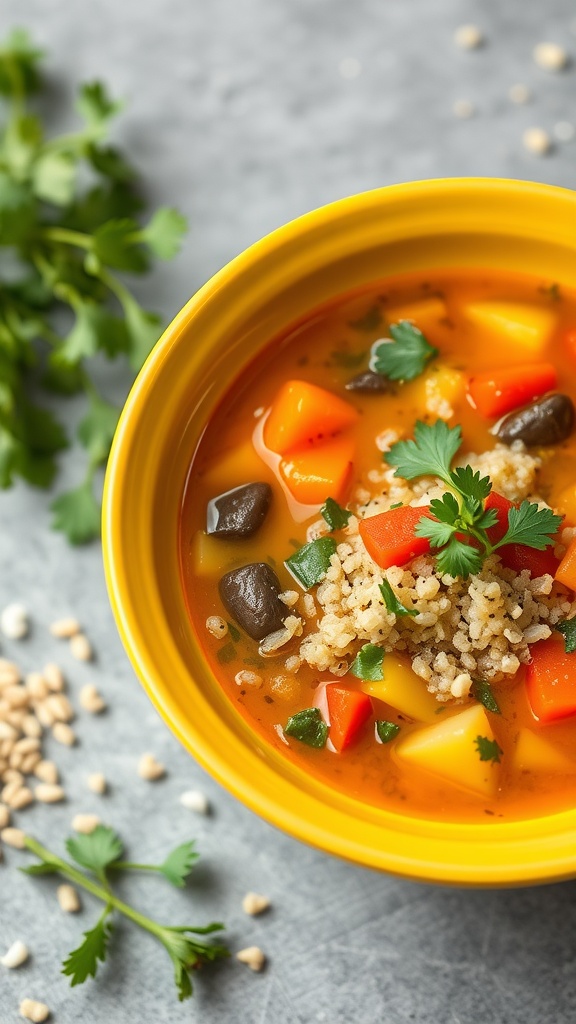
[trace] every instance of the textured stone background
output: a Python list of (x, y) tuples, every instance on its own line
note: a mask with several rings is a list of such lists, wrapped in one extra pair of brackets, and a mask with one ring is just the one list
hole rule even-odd
[[(16, 1022), (18, 1001), (25, 995), (47, 1000), (58, 1023), (192, 1024), (479, 1024), (568, 1024), (576, 1018), (576, 883), (518, 891), (463, 891), (412, 884), (352, 867), (304, 847), (269, 827), (220, 790), (184, 753), (148, 704), (121, 649), (107, 602), (98, 545), (75, 552), (47, 528), (49, 496), (20, 487), (0, 498), (0, 606), (17, 598), (30, 606), (35, 628), (27, 643), (2, 645), (29, 670), (57, 657), (68, 672), (73, 694), (84, 681), (95, 679), (111, 706), (105, 720), (78, 720), (81, 748), (55, 750), (69, 796), (68, 805), (28, 810), (20, 822), (57, 847), (75, 811), (98, 811), (121, 831), (139, 855), (151, 857), (177, 842), (196, 835), (203, 859), (192, 886), (181, 896), (156, 879), (127, 881), (126, 894), (165, 921), (226, 919), (233, 948), (257, 942), (269, 955), (268, 969), (259, 977), (233, 962), (199, 978), (194, 1004), (177, 1005), (168, 960), (153, 941), (122, 923), (113, 942), (114, 954), (95, 982), (73, 991), (59, 974), (59, 962), (96, 915), (90, 904), (78, 918), (60, 915), (50, 880), (34, 882), (15, 871), (22, 856), (9, 849), (0, 870), (0, 949), (20, 936), (33, 950), (29, 965), (17, 972), (0, 972), (0, 1023)], [(152, 203), (174, 203), (190, 218), (191, 232), (178, 261), (158, 269), (149, 289), (167, 320), (214, 271), (262, 234), (312, 207), (357, 191), (412, 178), (475, 174), (527, 178), (573, 187), (576, 143), (559, 144), (546, 159), (525, 153), (520, 140), (525, 127), (574, 120), (575, 66), (559, 75), (542, 72), (530, 60), (534, 44), (547, 38), (565, 45), (576, 59), (573, 2), (549, 0), (544, 4), (490, 0), (227, 0), (1, 0), (0, 29), (24, 24), (47, 50), (53, 92), (48, 108), (56, 127), (75, 82), (101, 77), (129, 104), (116, 133), (145, 175)], [(53, 616), (74, 611), (85, 623), (99, 657), (94, 667), (77, 666), (45, 631)], [(452, 37), (457, 25), (472, 21), (486, 31), (486, 46), (470, 54), (455, 49)], [(178, 795), (191, 786), (201, 787), (213, 801), (214, 815), (202, 819), (180, 808)], [(150, 786), (135, 775), (138, 755), (152, 750), (169, 768), (167, 779)], [(248, 888), (270, 894), (275, 909), (255, 921), (242, 915), (239, 902)], [(86, 790), (85, 773), (102, 768), (113, 784), (106, 802)], [(534, 90), (531, 104), (515, 108), (506, 97), (509, 86), (522, 81)], [(81, 456), (71, 453), (59, 483), (70, 484), (80, 478)], [(456, 120), (451, 105), (463, 97), (475, 103), (476, 117)], [(102, 383), (119, 396), (128, 384), (102, 367)], [(361, 72), (353, 79), (342, 76), (341, 61), (358, 60)], [(67, 409), (71, 425), (80, 413), (73, 401)]]

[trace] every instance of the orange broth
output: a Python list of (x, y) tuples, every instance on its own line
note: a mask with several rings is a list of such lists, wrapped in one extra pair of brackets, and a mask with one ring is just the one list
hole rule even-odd
[[(442, 365), (470, 373), (518, 362), (518, 346), (510, 347), (469, 323), (464, 312), (468, 302), (480, 299), (532, 303), (554, 311), (558, 322), (550, 345), (535, 357), (525, 356), (520, 362), (550, 360), (558, 369), (558, 389), (576, 399), (576, 354), (569, 352), (565, 342), (567, 330), (576, 328), (576, 293), (556, 288), (551, 282), (508, 273), (460, 269), (394, 278), (311, 313), (307, 320), (273, 340), (257, 359), (239, 372), (235, 385), (219, 405), (194, 454), (183, 498), (180, 532), (181, 573), (191, 621), (212, 670), (231, 701), (259, 735), (300, 768), (349, 795), (373, 805), (428, 818), (456, 821), (509, 820), (548, 814), (573, 806), (576, 795), (576, 716), (543, 728), (534, 720), (524, 692), (523, 669), (512, 681), (491, 684), (503, 714), (489, 717), (502, 752), (499, 790), (494, 798), (481, 797), (412, 767), (400, 766), (393, 756), (394, 743), (376, 744), (373, 724), (366, 727), (360, 739), (341, 754), (312, 748), (281, 733), (290, 715), (311, 706), (318, 682), (338, 680), (303, 664), (296, 674), (287, 674), (283, 663), (298, 647), (293, 640), (278, 658), (260, 658), (257, 643), (234, 629), (221, 641), (210, 635), (205, 626), (208, 615), (219, 615), (230, 621), (219, 598), (218, 581), (225, 572), (250, 562), (269, 561), (285, 589), (300, 589), (282, 562), (306, 541), (306, 527), (318, 518), (318, 512), (303, 522), (295, 521), (274, 472), (256, 455), (252, 439), (258, 420), (284, 381), (293, 378), (309, 381), (333, 392), (355, 406), (361, 416), (352, 430), (357, 445), (349, 504), (358, 485), (374, 491), (366, 475), (382, 463), (374, 438), (386, 428), (396, 428), (410, 438), (416, 419), (435, 419), (423, 415), (423, 378), (397, 385), (394, 394), (363, 394), (345, 390), (346, 381), (367, 367), (371, 343), (386, 334), (386, 311), (433, 295), (444, 298), (448, 317), (422, 329), (430, 342), (439, 349)], [(233, 542), (204, 535), (207, 502), (218, 494), (253, 480), (268, 481), (273, 489), (273, 501), (264, 525), (251, 537)], [(520, 726), (532, 729), (574, 760), (574, 774), (513, 770), (508, 766)], [(576, 435), (546, 452), (538, 483), (539, 493), (572, 523), (576, 518), (559, 498), (576, 479)], [(465, 451), (481, 452), (493, 447), (492, 421), (483, 420), (464, 398), (456, 404), (450, 425), (462, 424)], [(399, 723), (403, 735), (419, 727), (376, 700), (375, 716)], [(235, 674), (249, 668), (265, 678), (261, 689), (236, 685)], [(438, 713), (447, 717), (462, 710), (462, 704), (438, 705)], [(338, 681), (352, 687), (358, 682), (349, 675)], [(272, 681), (277, 676), (288, 677), (281, 686)], [(432, 361), (425, 375), (436, 372)]]

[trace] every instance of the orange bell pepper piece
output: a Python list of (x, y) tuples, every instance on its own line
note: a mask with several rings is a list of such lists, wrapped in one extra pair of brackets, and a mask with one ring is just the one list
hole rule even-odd
[(576, 714), (576, 653), (565, 653), (564, 637), (556, 631), (550, 637), (531, 646), (531, 661), (527, 667), (526, 684), (527, 697), (534, 717), (544, 725)]
[(297, 380), (290, 380), (283, 385), (274, 399), (270, 413), (264, 427), (263, 439), (267, 448), (274, 452), (283, 455), (296, 449), (318, 445), (350, 427), (357, 421), (359, 414), (352, 405), (331, 392), (308, 382)]
[(291, 453), (280, 462), (280, 474), (295, 499), (304, 504), (317, 505), (323, 503), (330, 494), (338, 502), (344, 502), (353, 476), (353, 459), (355, 448), (353, 440), (349, 437), (339, 436), (310, 449), (305, 449)]

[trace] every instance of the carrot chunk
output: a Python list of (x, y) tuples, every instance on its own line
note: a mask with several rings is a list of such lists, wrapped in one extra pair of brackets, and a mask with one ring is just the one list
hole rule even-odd
[(280, 473), (294, 498), (301, 503), (313, 505), (322, 504), (330, 494), (336, 501), (345, 501), (352, 478), (353, 470), (354, 442), (350, 437), (342, 436), (327, 441), (315, 447), (294, 452), (280, 462)]
[(483, 417), (490, 418), (499, 417), (555, 388), (557, 383), (557, 375), (554, 366), (548, 363), (537, 363), (500, 369), (476, 375), (469, 380), (468, 394), (472, 404)]
[(355, 690), (350, 690), (338, 684), (327, 684), (326, 689), (326, 695), (330, 724), (329, 737), (337, 751), (341, 752), (357, 738), (361, 730), (372, 714), (372, 705), (369, 696), (362, 692)]
[[(553, 549), (549, 547), (542, 551), (520, 544), (508, 544), (498, 549), (502, 564), (518, 573), (527, 568), (533, 578), (548, 574), (554, 576), (558, 569), (559, 561), (553, 553)], [(495, 508), (498, 513), (498, 522), (487, 530), (488, 537), (492, 544), (499, 542), (504, 536), (508, 527), (508, 512), (513, 506), (513, 502), (493, 490), (488, 496), (485, 502), (485, 509)]]
[(557, 581), (563, 584), (573, 590), (576, 590), (576, 537), (571, 542), (556, 571), (555, 577)]
[(358, 418), (358, 413), (354, 407), (331, 392), (308, 382), (297, 380), (290, 380), (283, 385), (276, 396), (264, 428), (264, 443), (272, 451), (282, 455), (297, 449), (318, 444), (330, 438), (354, 424)]
[(368, 553), (379, 566), (387, 568), (393, 565), (404, 565), (414, 557), (430, 552), (430, 545), (428, 539), (415, 536), (415, 527), (419, 520), (430, 511), (428, 506), (416, 507), (402, 506), (360, 521), (359, 531)]
[(526, 686), (527, 697), (534, 717), (544, 724), (550, 723), (576, 714), (576, 654), (566, 653), (562, 636), (557, 632), (546, 639), (531, 646), (531, 661), (527, 667)]

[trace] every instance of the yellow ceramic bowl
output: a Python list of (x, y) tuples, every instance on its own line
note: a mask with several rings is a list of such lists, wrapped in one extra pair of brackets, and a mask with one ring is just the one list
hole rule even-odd
[(520, 270), (572, 286), (576, 284), (576, 193), (544, 185), (493, 179), (454, 179), (398, 185), (342, 200), (305, 216), (272, 233), (229, 264), (193, 297), (165, 332), (138, 377), (122, 415), (109, 462), (104, 501), (104, 552), (109, 591), (117, 623), (132, 663), (152, 701), (183, 744), (206, 769), (253, 810), (296, 837), (352, 861), (418, 879), (458, 884), (509, 885), (560, 879), (576, 875), (576, 810), (516, 823), (446, 824), (377, 809), (338, 793), (287, 762), (252, 731), (224, 695), (206, 663), (188, 619), (179, 577), (177, 537), (179, 511), (189, 460), (215, 406), (243, 366), (277, 333), (331, 297), (405, 271), (456, 265)]

